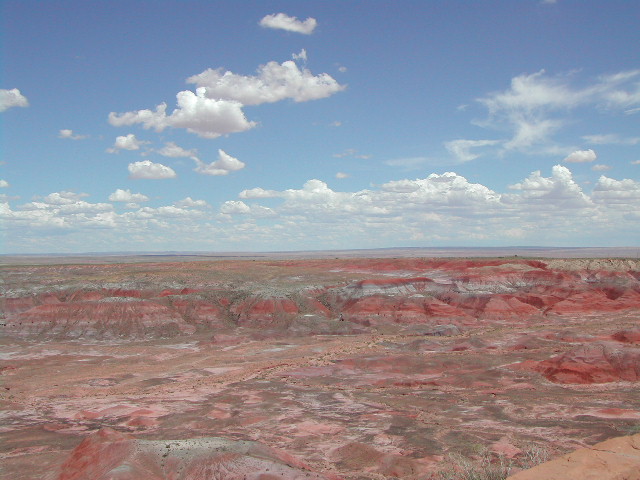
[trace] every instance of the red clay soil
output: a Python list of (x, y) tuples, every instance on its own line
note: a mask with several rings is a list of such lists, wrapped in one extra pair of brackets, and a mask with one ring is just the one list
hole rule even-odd
[(0, 356), (0, 479), (111, 479), (318, 478), (435, 480), (458, 457), (479, 465), (488, 458), (495, 463), (506, 456), (515, 466), (529, 466), (529, 452), (543, 450), (553, 457), (640, 429), (640, 261), (625, 259), (533, 260), (514, 258), (486, 259), (399, 259), (377, 259), (218, 261), (122, 264), (0, 266), (2, 277)]

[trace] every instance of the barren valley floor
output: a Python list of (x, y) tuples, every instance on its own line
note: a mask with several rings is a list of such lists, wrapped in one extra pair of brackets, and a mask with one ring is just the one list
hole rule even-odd
[(435, 479), (460, 456), (474, 462), (507, 460), (515, 466), (526, 467), (543, 456), (555, 457), (583, 446), (640, 431), (640, 263), (637, 259), (405, 258), (278, 259), (10, 265), (2, 266), (4, 323), (0, 343), (1, 394), (0, 477), (9, 479), (310, 478), (380, 479), (384, 478)]

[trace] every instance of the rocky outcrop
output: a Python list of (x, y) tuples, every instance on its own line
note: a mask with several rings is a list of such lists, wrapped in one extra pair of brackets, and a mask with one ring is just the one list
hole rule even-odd
[(563, 456), (511, 476), (506, 480), (640, 480), (640, 433), (632, 436), (614, 438), (597, 444), (591, 447), (582, 448)]
[(280, 478), (295, 480), (317, 480), (333, 478), (313, 472), (301, 461), (286, 453), (252, 441), (237, 441), (216, 437), (175, 440), (138, 440), (110, 429), (105, 428), (86, 438), (74, 449), (57, 471), (51, 473), (45, 480), (214, 480), (218, 479), (233, 480), (262, 480)]
[(597, 342), (577, 347), (563, 354), (538, 363), (534, 368), (549, 380), (556, 383), (577, 384), (586, 384), (622, 381), (640, 381), (640, 348), (622, 345), (612, 342)]

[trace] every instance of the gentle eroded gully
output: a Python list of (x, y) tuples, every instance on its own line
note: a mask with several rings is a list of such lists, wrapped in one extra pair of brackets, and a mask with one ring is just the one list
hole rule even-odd
[(463, 476), (473, 469), (521, 478), (633, 478), (640, 476), (610, 476), (624, 461), (613, 459), (599, 475), (595, 466), (574, 477), (545, 465), (546, 471), (532, 476), (526, 468), (566, 454), (593, 459), (597, 452), (614, 452), (622, 446), (592, 447), (601, 442), (623, 441), (637, 455), (628, 472), (640, 472), (640, 383), (640, 262), (636, 259), (527, 259), (514, 257), (487, 259), (438, 258), (238, 259), (87, 263), (5, 264), (2, 269), (0, 476), (7, 479), (91, 480), (326, 479), (423, 479), (488, 478)]

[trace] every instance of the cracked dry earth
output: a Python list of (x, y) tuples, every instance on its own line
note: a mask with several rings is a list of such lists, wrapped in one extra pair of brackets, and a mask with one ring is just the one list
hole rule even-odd
[(477, 462), (482, 451), (525, 468), (527, 451), (544, 451), (553, 458), (576, 449), (640, 431), (640, 264), (637, 260), (401, 259), (277, 260), (2, 266), (4, 317), (0, 342), (0, 477), (8, 479), (273, 479), (277, 478), (438, 479), (455, 454)]

